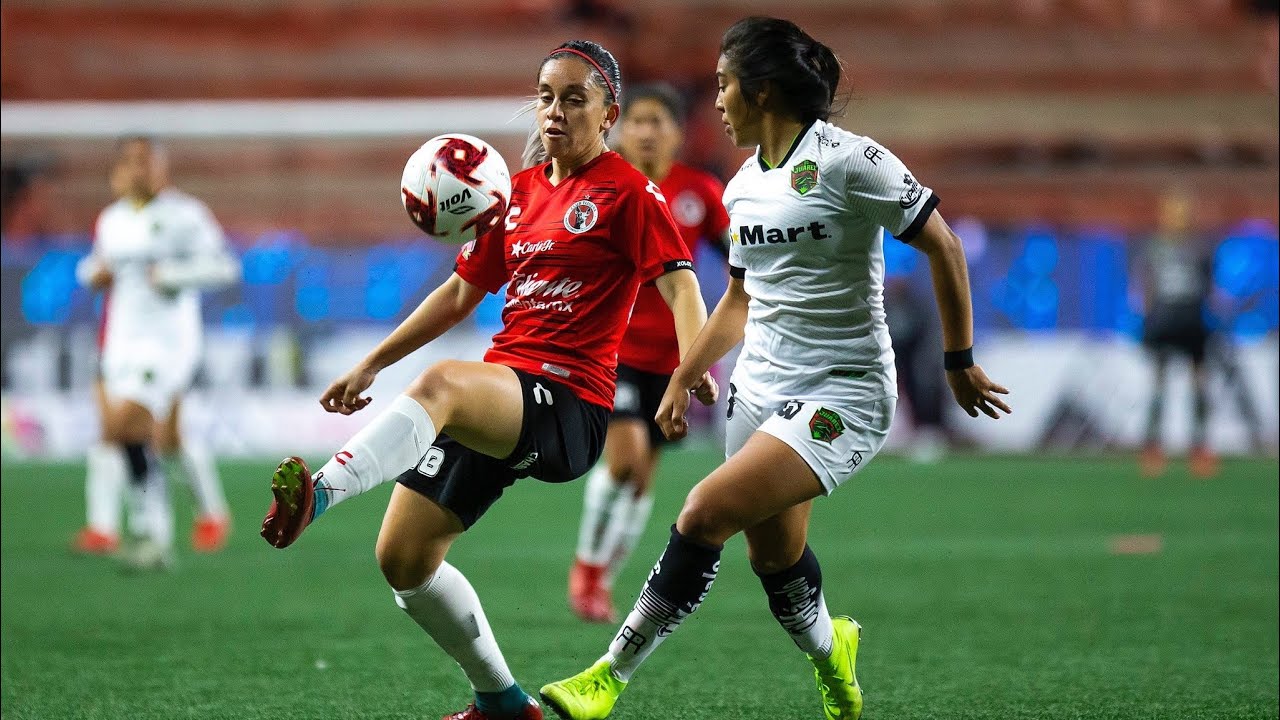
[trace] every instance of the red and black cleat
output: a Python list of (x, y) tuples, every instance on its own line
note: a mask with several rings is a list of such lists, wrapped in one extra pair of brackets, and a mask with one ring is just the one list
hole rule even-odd
[(272, 478), (273, 502), (264, 520), (260, 534), (275, 548), (286, 548), (295, 541), (312, 519), (315, 506), (315, 489), (311, 474), (305, 462), (297, 456), (287, 458), (280, 463)]
[[(498, 720), (482, 712), (472, 703), (460, 712), (444, 716), (441, 720)], [(510, 720), (543, 720), (544, 716), (540, 707), (536, 700), (529, 698), (528, 704)]]
[(610, 591), (604, 581), (605, 566), (589, 564), (575, 558), (569, 577), (569, 602), (571, 610), (583, 621), (598, 623), (611, 623), (616, 621), (616, 614), (613, 605)]

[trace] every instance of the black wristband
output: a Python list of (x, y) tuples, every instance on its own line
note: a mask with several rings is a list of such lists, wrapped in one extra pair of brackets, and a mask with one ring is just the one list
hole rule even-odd
[(954, 371), (963, 370), (974, 366), (973, 353), (973, 348), (971, 347), (966, 349), (957, 351), (948, 351), (944, 352), (944, 369), (947, 371)]

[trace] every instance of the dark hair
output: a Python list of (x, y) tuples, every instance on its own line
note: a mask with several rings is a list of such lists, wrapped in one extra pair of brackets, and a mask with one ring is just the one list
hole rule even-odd
[(560, 45), (547, 56), (539, 66), (539, 71), (549, 61), (557, 56), (575, 55), (592, 67), (591, 79), (600, 85), (605, 93), (605, 106), (616, 103), (621, 93), (621, 77), (619, 65), (613, 55), (600, 44), (586, 40), (571, 40)]
[[(606, 108), (618, 101), (622, 86), (620, 69), (617, 61), (609, 51), (596, 42), (585, 40), (571, 40), (560, 45), (547, 55), (539, 65), (539, 74), (544, 65), (556, 56), (576, 56), (591, 67), (590, 81), (600, 86), (604, 91)], [(546, 154), (536, 127), (531, 131), (522, 154), (523, 167), (528, 168), (546, 161)], [(536, 100), (527, 107), (526, 111), (536, 107)]]
[(772, 84), (778, 94), (771, 99), (772, 110), (796, 115), (803, 123), (818, 119), (827, 120), (831, 115), (841, 74), (840, 62), (831, 49), (813, 38), (791, 21), (766, 17), (748, 17), (737, 22), (724, 33), (720, 50), (732, 72), (736, 75), (743, 95), (752, 105), (767, 83)]
[(678, 91), (668, 83), (653, 83), (637, 86), (631, 89), (624, 95), (622, 105), (622, 114), (626, 114), (635, 102), (646, 100), (651, 100), (659, 103), (669, 112), (677, 124), (683, 126), (686, 119), (685, 103)]

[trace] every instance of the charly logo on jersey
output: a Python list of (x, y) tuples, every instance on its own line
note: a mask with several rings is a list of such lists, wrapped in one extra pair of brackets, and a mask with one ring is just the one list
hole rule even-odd
[(547, 239), (542, 241), (534, 242), (513, 242), (511, 246), (511, 253), (513, 257), (520, 257), (526, 255), (548, 251), (554, 249), (554, 240)]
[(460, 254), (463, 260), (469, 259), (474, 251), (476, 242), (475, 240), (471, 240), (462, 247)]
[(904, 209), (910, 208), (919, 202), (923, 194), (923, 188), (920, 183), (913, 178), (910, 174), (904, 173), (903, 178), (903, 182), (906, 186), (899, 201), (900, 206)]
[(810, 419), (809, 423), (812, 439), (829, 443), (843, 434), (845, 427), (841, 418), (836, 412), (823, 407), (818, 409)]
[(598, 207), (587, 198), (576, 202), (569, 208), (564, 217), (564, 225), (567, 230), (575, 234), (585, 233), (594, 227), (598, 219)]
[(818, 164), (811, 160), (803, 160), (791, 168), (791, 187), (801, 195), (805, 195), (816, 187), (819, 182)]
[(674, 217), (683, 227), (697, 227), (705, 220), (707, 208), (703, 200), (694, 191), (685, 191), (676, 196), (672, 209)]

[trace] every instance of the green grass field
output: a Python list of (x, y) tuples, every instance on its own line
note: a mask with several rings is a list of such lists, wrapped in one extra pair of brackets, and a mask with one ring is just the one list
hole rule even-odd
[[(815, 510), (811, 542), (823, 565), (826, 596), (833, 612), (853, 614), (866, 628), (858, 665), (870, 719), (1245, 718), (1278, 718), (1278, 465), (1273, 461), (1227, 461), (1220, 479), (1194, 481), (1178, 466), (1160, 481), (1139, 480), (1131, 461), (965, 457), (927, 468), (885, 457)], [(99, 718), (145, 719), (434, 718), (463, 707), (470, 694), (461, 673), (396, 606), (373, 561), (373, 546), (388, 488), (337, 507), (286, 552), (272, 549), (255, 534), (268, 500), (269, 461), (222, 466), (239, 526), (229, 549), (212, 557), (183, 553), (170, 574), (127, 576), (109, 559), (72, 557), (67, 542), (83, 519), (82, 466), (4, 463), (2, 485), (2, 701), (5, 720)], [(642, 669), (614, 713), (617, 720), (816, 719), (821, 715), (808, 664), (772, 619), (737, 538), (727, 549), (718, 582), (703, 607)], [(603, 652), (614, 627), (581, 625), (565, 607), (565, 577), (576, 534), (581, 488), (524, 481), (455, 546), (450, 560), (473, 580), (516, 677), (530, 690), (586, 667)], [(658, 552), (687, 488), (717, 461), (713, 450), (671, 452), (663, 466), (654, 520), (618, 587), (628, 606)], [(1160, 535), (1161, 549), (1147, 554), (1115, 554), (1112, 540), (1128, 534)], [(181, 532), (190, 516), (186, 495), (179, 492)]]

